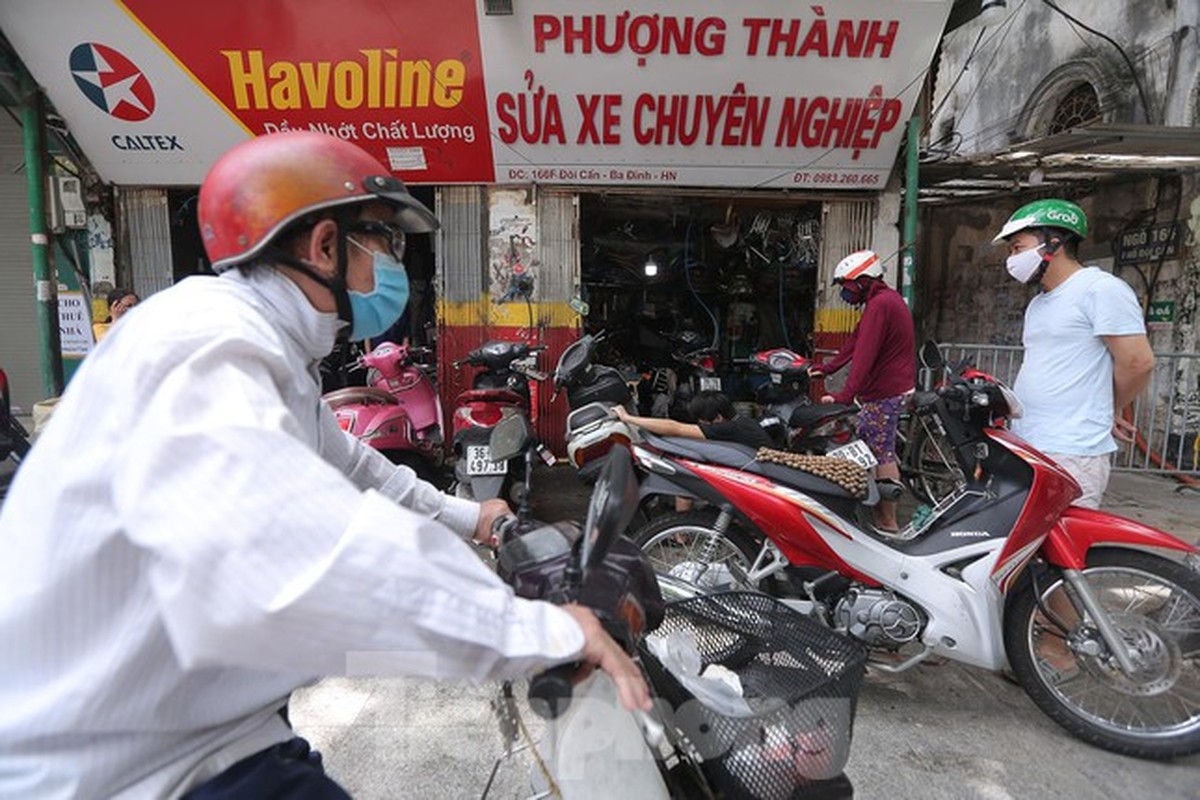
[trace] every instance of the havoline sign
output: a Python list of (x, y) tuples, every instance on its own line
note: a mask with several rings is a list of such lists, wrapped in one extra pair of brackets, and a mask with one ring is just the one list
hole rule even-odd
[(217, 154), (246, 137), (279, 130), (314, 129), (357, 142), (404, 178), (415, 183), (559, 183), (627, 185), (771, 187), (877, 190), (885, 183), (952, 0), (848, 0), (822, 5), (756, 0), (584, 2), (577, 0), (521, 0), (510, 17), (483, 15), (481, 0), (340, 0), (207, 0), (201, 3), (81, 0), (0, 0), (0, 24), (102, 176), (119, 184), (196, 184)]

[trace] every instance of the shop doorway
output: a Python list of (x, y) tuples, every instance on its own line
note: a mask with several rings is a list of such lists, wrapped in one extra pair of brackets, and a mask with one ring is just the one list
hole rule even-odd
[[(712, 346), (723, 389), (735, 402), (753, 398), (753, 381), (735, 362), (763, 349), (782, 346), (810, 356), (820, 238), (821, 202), (777, 198), (723, 198), (633, 194), (582, 194), (580, 200), (581, 294), (588, 307), (584, 322), (587, 332), (608, 332), (601, 359), (645, 380), (663, 379), (663, 370), (679, 367), (674, 356), (687, 349)], [(639, 398), (653, 397), (653, 392), (640, 392)], [(662, 412), (646, 406), (642, 413)]]

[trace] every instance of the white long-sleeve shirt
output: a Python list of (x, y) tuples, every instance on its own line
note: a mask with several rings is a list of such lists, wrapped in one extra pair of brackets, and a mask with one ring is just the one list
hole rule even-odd
[(476, 680), (518, 675), (578, 656), (584, 635), (568, 614), (550, 605), (517, 599), (462, 541), (477, 522), (477, 505), (447, 497), (343, 433), (319, 399), (318, 360), (333, 346), (337, 317), (315, 311), (293, 282), (270, 268), (187, 280), (146, 300), (126, 315), (82, 365), (16, 477), (0, 519), (0, 797), (174, 797), (247, 756), (293, 735), (277, 712), (293, 689), (323, 675), (368, 672)]

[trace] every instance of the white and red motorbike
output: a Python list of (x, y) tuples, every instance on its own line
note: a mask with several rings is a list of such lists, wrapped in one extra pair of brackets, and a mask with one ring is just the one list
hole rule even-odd
[(708, 501), (710, 509), (656, 518), (633, 534), (662, 576), (707, 591), (754, 588), (783, 597), (795, 608), (871, 647), (878, 668), (901, 672), (935, 655), (998, 672), (1008, 663), (1026, 693), (1049, 716), (1077, 737), (1115, 752), (1145, 758), (1169, 758), (1200, 752), (1200, 560), (1196, 548), (1162, 531), (1103, 512), (1073, 507), (1080, 488), (1057, 464), (995, 423), (1020, 412), (1014, 395), (995, 381), (973, 376), (916, 397), (916, 410), (950, 442), (963, 477), (957, 488), (896, 535), (881, 534), (866, 523), (866, 508), (879, 498), (872, 479), (847, 463), (783, 453), (779, 464), (756, 459), (756, 451), (735, 444), (646, 436), (632, 449), (643, 478), (641, 494), (689, 495)]

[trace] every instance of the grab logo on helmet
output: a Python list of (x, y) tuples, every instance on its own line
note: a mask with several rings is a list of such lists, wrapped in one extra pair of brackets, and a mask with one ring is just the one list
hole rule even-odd
[(81, 92), (97, 107), (114, 118), (129, 122), (142, 122), (153, 114), (156, 103), (154, 92), (144, 73), (129, 58), (112, 48), (95, 42), (85, 42), (76, 46), (70, 53), (69, 66), (73, 77)]
[(1063, 222), (1074, 225), (1079, 225), (1079, 216), (1070, 210), (1061, 210), (1049, 209), (1046, 214), (1046, 219), (1056, 221)]

